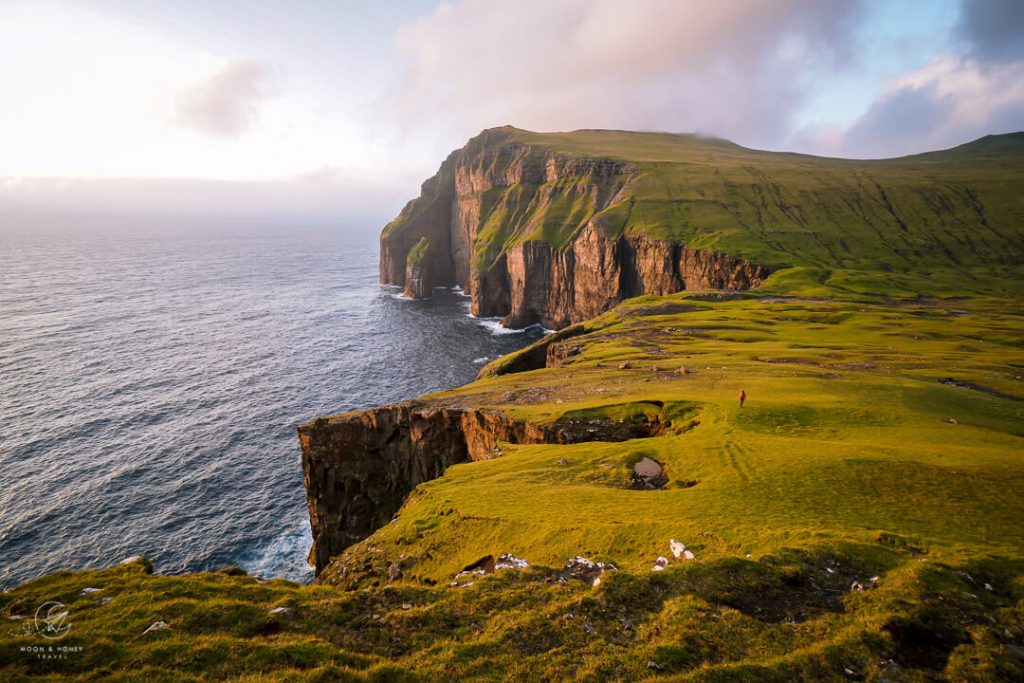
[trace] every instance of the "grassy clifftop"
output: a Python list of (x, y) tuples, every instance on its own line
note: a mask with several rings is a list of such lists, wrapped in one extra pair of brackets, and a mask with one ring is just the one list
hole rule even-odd
[[(452, 157), (383, 237), (408, 244), (395, 264), (426, 266), (451, 238), (445, 202), (454, 202), (464, 224), (485, 226), (470, 243), (477, 251), (528, 239), (564, 240), (593, 219), (609, 234), (638, 232), (763, 261), (778, 268), (764, 286), (745, 293), (691, 292), (637, 298), (484, 368), (478, 382), (414, 400), (417, 408), (486, 409), (538, 425), (622, 439), (524, 445), (500, 442), (491, 459), (453, 465), (442, 476), (415, 486), (394, 520), (332, 558), (315, 586), (262, 580), (233, 571), (176, 577), (149, 573), (143, 561), (90, 572), (57, 572), (0, 595), (0, 678), (7, 680), (350, 680), (995, 681), (1024, 679), (1024, 366), (1022, 135), (989, 137), (949, 151), (883, 161), (849, 161), (750, 151), (727, 142), (672, 135), (594, 131), (550, 135), (495, 128)], [(50, 599), (66, 605), (73, 628), (59, 645), (75, 648), (63, 659), (48, 658), (32, 616)], [(663, 482), (637, 481), (635, 465), (645, 459), (661, 465)], [(506, 553), (530, 565), (486, 572)], [(426, 215), (434, 233), (402, 235)], [(566, 214), (557, 202), (574, 196), (581, 204)], [(575, 556), (612, 566), (590, 571)], [(404, 438), (395, 428), (382, 441)]]
[[(1018, 227), (1024, 216), (1024, 133), (990, 136), (949, 150), (893, 159), (859, 161), (750, 150), (724, 140), (685, 135), (596, 130), (561, 133), (536, 133), (507, 127), (488, 130), (454, 153), (424, 188), (424, 194), (385, 229), (384, 242), (398, 239), (435, 197), (448, 191), (448, 200), (478, 198), (471, 235), (473, 257), (483, 268), (510, 247), (534, 239), (565, 248), (588, 223), (599, 226), (606, 235), (639, 234), (740, 257), (778, 269), (784, 286), (828, 284), (840, 289), (905, 294), (942, 291), (991, 291), (1020, 278), (1024, 244)], [(546, 163), (549, 170), (521, 173), (509, 169)], [(549, 161), (550, 159), (604, 161), (606, 165)], [(455, 186), (459, 175), (479, 180)]]
[[(0, 595), (7, 633), (0, 633), (0, 669), (6, 679), (235, 680), (766, 680), (1010, 681), (1024, 674), (1024, 373), (1024, 309), (1011, 299), (927, 300), (890, 304), (749, 294), (729, 297), (687, 293), (634, 299), (584, 326), (584, 333), (567, 339), (552, 368), (508, 358), (495, 362), (480, 382), (420, 399), (421, 404), (487, 406), (533, 422), (573, 424), (581, 430), (659, 420), (649, 436), (618, 442), (518, 446), (505, 443), (494, 460), (452, 466), (442, 478), (419, 485), (393, 522), (334, 559), (321, 585), (307, 586), (223, 573), (170, 577), (148, 574), (140, 563), (92, 572), (59, 572)], [(84, 649), (66, 660), (37, 659), (19, 648), (46, 642), (22, 630), (46, 599), (67, 604), (74, 627), (62, 644)], [(643, 456), (660, 462), (669, 480), (662, 490), (635, 489), (631, 466)], [(481, 558), (506, 553), (529, 561), (530, 568), (458, 575)], [(566, 576), (562, 567), (575, 555), (616, 565), (599, 578)], [(674, 559), (672, 539), (684, 543), (695, 559)], [(743, 409), (735, 399), (740, 387), (750, 396)], [(168, 627), (144, 632), (158, 620)], [(659, 555), (670, 561), (655, 572)]]

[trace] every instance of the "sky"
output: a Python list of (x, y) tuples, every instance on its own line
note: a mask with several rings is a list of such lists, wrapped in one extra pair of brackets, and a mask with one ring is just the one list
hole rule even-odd
[(537, 131), (603, 128), (692, 132), (720, 136), (749, 147), (861, 158), (887, 157), (949, 147), (989, 134), (1024, 130), (1024, 1), (1011, 0), (481, 0), (364, 2), (329, 0), (0, 0), (0, 214), (93, 211), (380, 218), (394, 215), (447, 154), (484, 128), (508, 124)]

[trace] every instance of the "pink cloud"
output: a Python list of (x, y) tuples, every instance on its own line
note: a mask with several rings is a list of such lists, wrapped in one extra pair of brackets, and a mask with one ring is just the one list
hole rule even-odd
[(544, 130), (595, 127), (698, 131), (727, 136), (748, 144), (767, 144), (783, 136), (810, 79), (851, 59), (850, 30), (862, 12), (858, 2), (810, 0), (742, 0), (714, 3), (600, 0), (524, 1), (513, 4), (466, 0), (442, 7), (399, 32), (399, 46), (406, 65), (405, 77), (392, 105), (404, 115), (407, 126), (423, 125), (424, 118), (466, 133), (502, 123)]
[(178, 123), (204, 135), (217, 138), (236, 138), (245, 133), (257, 118), (261, 104), (278, 93), (272, 71), (267, 65), (251, 60), (238, 60), (229, 63), (222, 69), (207, 80), (180, 93), (177, 100), (175, 119)]

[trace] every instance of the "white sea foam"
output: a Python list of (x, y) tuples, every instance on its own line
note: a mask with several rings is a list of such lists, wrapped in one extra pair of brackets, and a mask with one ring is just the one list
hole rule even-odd
[(555, 332), (555, 330), (546, 328), (539, 324), (535, 324), (522, 328), (509, 328), (503, 325), (500, 317), (480, 317), (476, 316), (471, 313), (467, 313), (467, 317), (475, 320), (478, 324), (496, 334), (500, 335), (519, 334), (534, 330), (539, 331), (545, 335)]
[(413, 300), (411, 297), (405, 296), (401, 287), (392, 285), (380, 285), (381, 290), (384, 295), (397, 300), (404, 300), (409, 301)]
[(501, 324), (501, 318), (482, 318), (474, 316), (470, 314), (470, 317), (474, 318), (478, 324), (487, 329), (493, 334), (503, 335), (510, 334), (522, 334), (526, 329), (514, 329), (506, 327)]
[(306, 562), (313, 541), (308, 520), (302, 519), (275, 539), (266, 547), (255, 553), (251, 559), (240, 563), (243, 568), (251, 574), (262, 577), (284, 577), (292, 580), (305, 581), (313, 578), (313, 568)]

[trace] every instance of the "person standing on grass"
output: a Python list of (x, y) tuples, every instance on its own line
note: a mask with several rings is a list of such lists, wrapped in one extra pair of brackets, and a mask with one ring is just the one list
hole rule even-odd
[(739, 394), (739, 404), (742, 409), (743, 407), (746, 399), (746, 395), (745, 390), (741, 389), (740, 393)]

